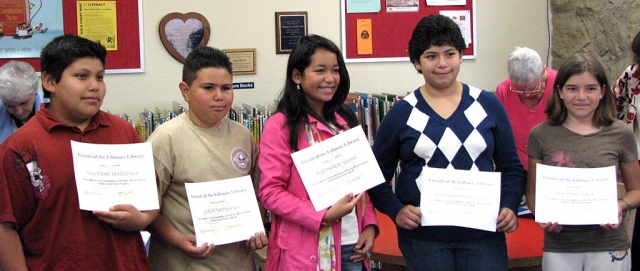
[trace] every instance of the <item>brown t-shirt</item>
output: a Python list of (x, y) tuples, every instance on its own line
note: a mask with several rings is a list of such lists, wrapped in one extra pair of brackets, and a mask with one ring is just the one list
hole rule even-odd
[[(258, 179), (255, 165), (258, 152), (257, 145), (248, 129), (225, 117), (217, 127), (208, 129), (195, 126), (186, 113), (159, 126), (147, 141), (152, 143), (155, 167), (158, 174), (161, 203), (160, 215), (182, 234), (195, 233), (184, 183), (194, 183), (221, 180), (251, 175), (255, 183)], [(197, 260), (188, 257), (178, 249), (161, 241), (158, 237), (151, 234), (149, 256), (152, 270), (188, 270), (192, 271), (217, 270), (255, 270), (252, 248), (246, 246), (244, 241), (222, 245), (216, 245), (210, 257), (205, 260)]]
[[(545, 122), (535, 127), (530, 134), (527, 152), (531, 157), (542, 160), (543, 164), (562, 167), (593, 168), (612, 166), (618, 166), (623, 163), (628, 163), (637, 160), (636, 142), (632, 131), (622, 121), (616, 121), (611, 125), (604, 127), (598, 132), (587, 135), (581, 135), (573, 132), (561, 125), (552, 126)], [(545, 232), (543, 251), (549, 252), (586, 252), (624, 250), (629, 248), (629, 241), (626, 235), (625, 224), (623, 223), (616, 230), (606, 230), (597, 225), (563, 225), (561, 232), (557, 233)]]

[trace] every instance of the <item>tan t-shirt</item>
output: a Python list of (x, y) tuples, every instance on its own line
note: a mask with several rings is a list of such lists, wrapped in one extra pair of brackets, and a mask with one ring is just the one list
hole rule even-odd
[[(534, 128), (530, 134), (527, 152), (531, 157), (542, 160), (543, 164), (562, 167), (591, 168), (614, 166), (618, 169), (619, 164), (633, 162), (637, 160), (636, 142), (632, 131), (622, 121), (616, 121), (611, 125), (604, 127), (598, 132), (587, 135), (581, 135), (573, 132), (561, 125), (552, 126), (544, 122)], [(630, 247), (629, 241), (626, 235), (625, 224), (623, 223), (615, 230), (606, 230), (597, 225), (575, 226), (564, 224), (560, 233), (545, 232), (543, 251), (548, 252), (590, 252), (624, 250)]]
[[(195, 126), (186, 113), (163, 124), (147, 140), (152, 143), (155, 167), (158, 173), (161, 204), (160, 214), (181, 233), (194, 233), (192, 219), (184, 184), (226, 179), (244, 176), (258, 171), (254, 169), (258, 153), (256, 144), (247, 128), (226, 118), (217, 127), (210, 129)], [(252, 250), (246, 246), (244, 241), (215, 247), (210, 257), (205, 260), (195, 260), (188, 257), (178, 249), (167, 244), (151, 235), (149, 257), (154, 270), (255, 270)], [(260, 178), (253, 178), (255, 184)]]

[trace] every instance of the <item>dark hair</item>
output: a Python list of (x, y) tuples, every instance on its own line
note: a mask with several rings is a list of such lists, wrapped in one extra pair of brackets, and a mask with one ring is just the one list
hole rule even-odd
[[(104, 66), (107, 52), (104, 46), (93, 41), (71, 34), (66, 34), (55, 38), (45, 46), (41, 53), (40, 60), (42, 73), (46, 73), (52, 77), (57, 84), (60, 81), (63, 73), (66, 68), (73, 64), (76, 60), (87, 57), (92, 58), (98, 58)], [(48, 98), (51, 94), (45, 89), (44, 97)]]
[(631, 49), (633, 53), (634, 63), (638, 64), (640, 61), (640, 30), (635, 36), (633, 40), (631, 45)]
[[(312, 116), (325, 124), (332, 124), (338, 127), (342, 128), (337, 122), (334, 113), (337, 112), (347, 123), (349, 127), (354, 127), (358, 125), (358, 121), (354, 112), (344, 103), (349, 92), (350, 86), (350, 82), (349, 75), (344, 60), (338, 47), (331, 41), (321, 36), (316, 35), (302, 36), (294, 46), (288, 60), (286, 79), (285, 85), (280, 95), (280, 99), (277, 106), (277, 112), (281, 112), (285, 115), (287, 120), (286, 125), (290, 131), (290, 146), (294, 151), (298, 151), (298, 135), (300, 125), (309, 121), (307, 114)], [(331, 100), (325, 103), (322, 112), (322, 116), (318, 116), (310, 106), (307, 101), (305, 92), (297, 88), (297, 84), (293, 80), (293, 73), (295, 69), (302, 74), (307, 67), (311, 64), (311, 58), (319, 48), (327, 50), (335, 54), (337, 58), (339, 68), (340, 82), (336, 91)]]
[[(460, 30), (458, 25), (450, 18), (442, 15), (430, 15), (422, 18), (414, 29), (408, 45), (410, 61), (413, 63), (419, 62), (420, 57), (424, 52), (432, 46), (439, 46), (448, 45), (454, 47), (461, 55), (466, 48), (466, 44)], [(418, 73), (422, 73), (419, 69)]]
[(227, 55), (219, 49), (205, 46), (201, 46), (193, 50), (187, 57), (184, 64), (182, 74), (182, 81), (186, 83), (189, 87), (196, 80), (198, 71), (205, 68), (224, 68), (232, 75), (232, 65)]
[(614, 98), (611, 92), (606, 90), (608, 80), (604, 69), (601, 63), (593, 56), (586, 54), (574, 54), (562, 63), (558, 71), (554, 85), (554, 90), (552, 96), (549, 100), (545, 110), (548, 120), (551, 125), (560, 125), (565, 122), (568, 114), (568, 110), (560, 96), (562, 89), (570, 77), (587, 72), (593, 74), (602, 90), (603, 96), (596, 109), (593, 118), (593, 123), (598, 127), (610, 125), (617, 119), (617, 115)]

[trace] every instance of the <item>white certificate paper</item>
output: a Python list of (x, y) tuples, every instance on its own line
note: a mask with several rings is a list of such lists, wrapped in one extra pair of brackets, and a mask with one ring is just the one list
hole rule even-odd
[(250, 175), (236, 178), (198, 183), (185, 183), (186, 190), (193, 221), (197, 244), (199, 246), (206, 242), (210, 244), (221, 245), (246, 240), (258, 232), (265, 232)]
[(112, 206), (119, 204), (131, 204), (139, 210), (154, 210), (159, 209), (159, 203), (151, 143), (123, 144), (93, 144), (71, 141), (75, 178), (78, 192), (80, 209), (85, 210), (107, 210)]
[(361, 126), (358, 126), (312, 146), (291, 154), (293, 161), (296, 166), (316, 211), (324, 209), (334, 204), (339, 200), (350, 193), (358, 194), (385, 181)]
[(579, 168), (557, 167), (537, 164), (536, 169), (535, 221), (540, 223), (555, 222), (566, 225), (618, 224), (618, 210), (616, 176), (616, 170), (615, 166), (600, 168)]
[(424, 167), (422, 174), (420, 207), (422, 214), (422, 226), (458, 226), (496, 232), (496, 219), (497, 219), (500, 207), (501, 176), (499, 172), (489, 172), (445, 169)]

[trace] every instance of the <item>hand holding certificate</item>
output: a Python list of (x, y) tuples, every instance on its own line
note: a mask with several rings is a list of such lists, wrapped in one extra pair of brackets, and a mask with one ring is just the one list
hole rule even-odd
[(357, 126), (347, 131), (307, 148), (291, 154), (293, 161), (296, 166), (316, 211), (327, 208), (349, 193), (358, 194), (383, 182), (384, 178), (361, 127)]
[(496, 232), (496, 221), (500, 207), (500, 190), (501, 186), (500, 173), (496, 172), (489, 172), (458, 170), (453, 170), (425, 167), (422, 174), (421, 187), (421, 198), (422, 226), (450, 225), (479, 229)]
[(250, 175), (237, 178), (199, 183), (185, 183), (186, 190), (193, 221), (197, 243), (198, 247), (205, 243), (220, 245), (246, 240), (258, 232), (265, 232)]
[(535, 220), (540, 223), (555, 222), (559, 224), (572, 225), (618, 224), (618, 206), (616, 194), (616, 171), (614, 166), (602, 168), (579, 168), (557, 167), (538, 164), (536, 168)]
[(153, 161), (152, 148), (150, 143), (127, 144), (93, 144), (71, 141), (71, 145), (80, 209), (85, 210), (109, 210), (109, 207), (119, 204), (131, 204), (139, 210), (157, 210), (159, 206), (155, 171)]

